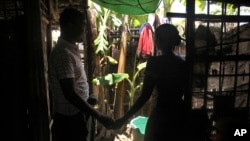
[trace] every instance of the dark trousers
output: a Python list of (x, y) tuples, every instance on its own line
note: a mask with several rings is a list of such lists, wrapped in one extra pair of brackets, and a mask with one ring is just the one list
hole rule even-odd
[(67, 116), (57, 113), (55, 113), (54, 116), (52, 129), (52, 133), (53, 141), (88, 141), (88, 134), (87, 121), (85, 116), (81, 113), (71, 116)]

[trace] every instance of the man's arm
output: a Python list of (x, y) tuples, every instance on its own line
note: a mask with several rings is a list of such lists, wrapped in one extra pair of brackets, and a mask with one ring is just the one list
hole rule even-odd
[(66, 99), (70, 101), (73, 105), (80, 109), (80, 110), (90, 114), (91, 115), (101, 122), (105, 127), (109, 126), (113, 121), (113, 119), (111, 117), (107, 116), (96, 110), (86, 101), (81, 98), (75, 91), (74, 86), (74, 79), (72, 78), (65, 78), (60, 80), (60, 84), (62, 88), (63, 93)]

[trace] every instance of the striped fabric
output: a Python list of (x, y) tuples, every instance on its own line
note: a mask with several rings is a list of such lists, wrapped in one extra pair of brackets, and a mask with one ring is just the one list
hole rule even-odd
[(50, 87), (52, 91), (53, 97), (53, 104), (55, 112), (65, 115), (73, 115), (80, 111), (75, 107), (68, 101), (67, 101), (63, 95), (62, 90), (60, 86), (59, 80), (61, 79), (68, 78), (74, 78), (75, 82), (75, 89), (77, 93), (78, 94), (85, 100), (87, 100), (89, 96), (89, 88), (86, 75), (83, 64), (82, 65), (80, 54), (78, 49), (77, 46), (64, 40), (60, 37), (57, 43), (57, 44), (53, 49), (50, 55), (49, 62), (49, 81)]

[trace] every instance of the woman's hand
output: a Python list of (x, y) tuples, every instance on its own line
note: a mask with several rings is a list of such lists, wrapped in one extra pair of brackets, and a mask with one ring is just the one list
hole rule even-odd
[(111, 127), (113, 129), (119, 129), (125, 124), (126, 120), (123, 116), (122, 118), (120, 118), (116, 120), (115, 121)]

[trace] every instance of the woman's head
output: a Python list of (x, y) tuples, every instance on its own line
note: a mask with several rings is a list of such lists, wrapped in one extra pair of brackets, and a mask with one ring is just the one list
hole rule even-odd
[(161, 24), (155, 31), (155, 43), (158, 49), (160, 49), (163, 53), (172, 52), (175, 46), (179, 45), (181, 41), (181, 36), (180, 38), (179, 33), (177, 29), (174, 25), (168, 24)]

